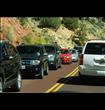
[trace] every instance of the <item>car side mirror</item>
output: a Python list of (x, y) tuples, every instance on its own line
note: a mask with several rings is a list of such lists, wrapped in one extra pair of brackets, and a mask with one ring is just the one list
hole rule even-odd
[(13, 58), (13, 56), (5, 56), (5, 59), (8, 60), (12, 60)]
[(57, 54), (61, 53), (59, 52), (61, 51), (57, 51)]

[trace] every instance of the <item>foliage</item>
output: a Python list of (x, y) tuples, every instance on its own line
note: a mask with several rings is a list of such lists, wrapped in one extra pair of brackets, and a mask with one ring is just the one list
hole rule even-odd
[(21, 25), (24, 26), (26, 26), (28, 22), (28, 17), (18, 17), (19, 20)]
[(5, 28), (3, 28), (3, 34), (11, 43), (15, 38), (14, 34), (15, 36), (14, 31), (13, 27), (9, 26)]
[(75, 30), (76, 29), (79, 27), (79, 21), (78, 23), (79, 18), (75, 17), (63, 17), (63, 21), (61, 21), (65, 24), (63, 25), (69, 29)]
[(61, 22), (60, 17), (42, 17), (40, 20), (40, 27), (52, 28), (57, 29), (58, 29), (61, 24)]
[(30, 32), (29, 34), (25, 35), (22, 40), (24, 42), (22, 43), (28, 44), (32, 44), (36, 41), (34, 41), (32, 36)]

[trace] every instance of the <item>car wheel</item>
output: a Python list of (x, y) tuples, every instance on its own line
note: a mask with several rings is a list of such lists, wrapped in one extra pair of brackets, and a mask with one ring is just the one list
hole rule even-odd
[(42, 65), (40, 72), (39, 78), (42, 79), (43, 79), (44, 75), (44, 70)]
[(16, 83), (15, 84), (11, 86), (11, 89), (15, 91), (20, 91), (22, 86), (22, 79), (20, 71), (19, 70), (17, 77)]
[(44, 74), (47, 75), (48, 75), (49, 69), (48, 63), (45, 71)]
[(2, 78), (0, 78), (0, 93), (4, 92), (3, 91), (3, 85)]
[(62, 66), (62, 62), (60, 60), (59, 68), (63, 67)]

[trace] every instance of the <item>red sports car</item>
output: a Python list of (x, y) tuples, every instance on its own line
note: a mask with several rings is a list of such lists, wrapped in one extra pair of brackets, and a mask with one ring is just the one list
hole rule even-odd
[(71, 63), (72, 61), (72, 53), (68, 50), (70, 49), (65, 48), (61, 48), (60, 51), (61, 51), (61, 55), (60, 56), (62, 60), (62, 63)]

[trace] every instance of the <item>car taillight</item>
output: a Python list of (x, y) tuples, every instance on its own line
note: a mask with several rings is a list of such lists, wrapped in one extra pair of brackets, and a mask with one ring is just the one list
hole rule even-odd
[(83, 54), (82, 54), (80, 55), (79, 56), (79, 65), (83, 65)]

